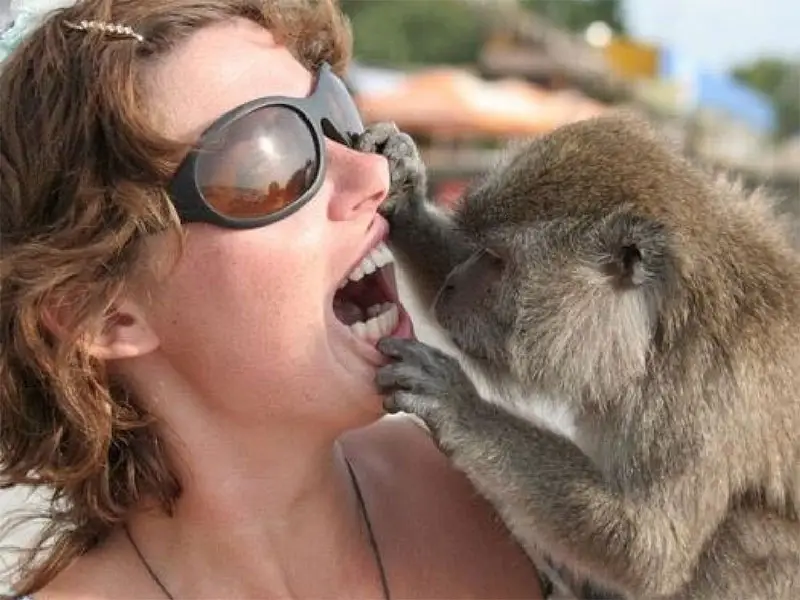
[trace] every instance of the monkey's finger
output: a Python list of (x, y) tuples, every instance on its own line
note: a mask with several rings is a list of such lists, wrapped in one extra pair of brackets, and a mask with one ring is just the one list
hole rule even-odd
[(379, 207), (378, 212), (385, 218), (389, 219), (391, 223), (391, 218), (394, 213), (397, 206), (397, 195), (389, 195)]
[(379, 340), (376, 347), (381, 353), (390, 358), (395, 359), (401, 359), (406, 355), (405, 348), (415, 341), (401, 338), (386, 337)]
[(426, 412), (423, 408), (423, 403), (421, 403), (419, 397), (411, 393), (405, 392), (397, 392), (388, 395), (384, 401), (384, 408), (391, 414), (402, 412), (416, 415), (420, 417)]
[(379, 369), (376, 375), (376, 383), (379, 389), (384, 392), (393, 391), (400, 389), (410, 390), (414, 388), (416, 382), (419, 378), (419, 369), (414, 368), (401, 362), (385, 366)]
[(416, 145), (413, 139), (410, 135), (403, 133), (396, 133), (387, 139), (382, 150), (382, 154), (390, 160), (399, 160), (404, 158), (416, 160), (420, 159)]
[(419, 367), (419, 371), (423, 372), (423, 366), (439, 359), (440, 351), (418, 340), (388, 337), (380, 340), (376, 346), (379, 351), (389, 358), (402, 363), (415, 365)]
[(454, 358), (441, 350), (417, 340), (398, 338), (385, 338), (377, 344), (377, 349), (388, 357), (419, 366), (420, 372), (435, 372), (445, 368), (458, 367), (458, 361)]
[(384, 411), (389, 414), (392, 414), (403, 411), (399, 407), (397, 401), (398, 393), (390, 393), (384, 396), (383, 405)]
[(356, 149), (362, 152), (373, 152), (382, 153), (386, 142), (393, 136), (399, 134), (399, 130), (395, 124), (391, 122), (382, 122), (371, 126), (366, 129), (364, 133), (359, 136), (355, 143)]
[(408, 362), (399, 362), (382, 368), (376, 376), (376, 383), (379, 389), (385, 393), (391, 392), (398, 393), (407, 392), (422, 397), (441, 397), (447, 393), (448, 388), (443, 386), (447, 380), (425, 372), (425, 366)]
[(435, 394), (441, 391), (439, 387), (439, 380), (426, 372), (423, 365), (401, 361), (381, 368), (376, 375), (376, 385), (383, 391), (408, 391), (423, 394)]
[(401, 189), (406, 190), (411, 190), (415, 193), (419, 194), (423, 194), (426, 186), (426, 174), (424, 166), (420, 159), (412, 157), (403, 157), (395, 160), (390, 166), (390, 185), (393, 190)]
[[(422, 160), (414, 140), (410, 135), (400, 132), (393, 123), (379, 123), (363, 133), (356, 143), (356, 148), (361, 151), (378, 153), (387, 158), (390, 164), (393, 185), (413, 183), (416, 179), (425, 177), (425, 171)], [(413, 178), (411, 182), (407, 181)]]

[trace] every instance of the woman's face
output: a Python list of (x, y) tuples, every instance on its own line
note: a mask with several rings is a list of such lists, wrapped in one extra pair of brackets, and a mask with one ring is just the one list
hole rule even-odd
[[(374, 389), (374, 371), (382, 359), (374, 347), (341, 322), (333, 312), (334, 296), (340, 284), (387, 233), (386, 222), (375, 212), (389, 189), (388, 163), (382, 156), (360, 153), (326, 139), (328, 163), (324, 184), (314, 198), (287, 218), (260, 228), (237, 230), (202, 224), (188, 224), (186, 250), (163, 284), (154, 291), (144, 313), (160, 344), (149, 360), (160, 360), (194, 395), (217, 408), (249, 414), (306, 418), (309, 414), (332, 417), (347, 407), (378, 412), (381, 406)], [(203, 29), (154, 68), (147, 95), (157, 122), (171, 137), (192, 141), (222, 113), (255, 98), (273, 95), (307, 97), (315, 78), (264, 30), (249, 22), (237, 21)]]

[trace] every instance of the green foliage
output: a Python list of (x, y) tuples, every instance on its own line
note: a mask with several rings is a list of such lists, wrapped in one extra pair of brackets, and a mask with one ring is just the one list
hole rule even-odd
[[(480, 11), (465, 0), (340, 0), (341, 6), (352, 22), (355, 36), (355, 55), (358, 60), (375, 65), (398, 66), (421, 64), (466, 64), (475, 62), (479, 55), (484, 37), (484, 25)], [(520, 0), (520, 5), (547, 17), (555, 24), (576, 32), (581, 32), (594, 21), (604, 21), (617, 33), (625, 33), (621, 12), (621, 0)]]
[(794, 64), (785, 60), (774, 58), (762, 58), (734, 69), (733, 74), (735, 78), (770, 98), (776, 111), (778, 123), (777, 136), (781, 139), (800, 133), (800, 64)]
[(565, 28), (573, 32), (582, 32), (592, 23), (596, 21), (603, 21), (617, 34), (625, 34), (625, 28), (622, 16), (622, 8), (620, 0), (520, 0), (521, 5), (547, 18), (554, 24)]
[(483, 40), (483, 30), (478, 11), (462, 0), (341, 0), (341, 6), (350, 18), (354, 29), (356, 59), (370, 64), (395, 66), (442, 63), (457, 64), (467, 64), (477, 61)]

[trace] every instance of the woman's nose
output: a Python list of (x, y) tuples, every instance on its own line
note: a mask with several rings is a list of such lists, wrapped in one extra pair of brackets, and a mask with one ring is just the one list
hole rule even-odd
[(361, 216), (374, 214), (388, 194), (390, 183), (390, 177), (387, 159), (379, 154), (358, 152), (338, 143), (327, 141), (328, 173), (334, 185), (334, 193), (329, 205), (329, 215), (332, 220), (340, 221), (353, 219)]

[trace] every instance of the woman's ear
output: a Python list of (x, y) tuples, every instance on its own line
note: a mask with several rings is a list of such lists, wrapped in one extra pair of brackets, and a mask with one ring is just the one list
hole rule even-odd
[(124, 300), (115, 306), (106, 314), (99, 330), (88, 343), (88, 352), (96, 358), (108, 361), (141, 356), (152, 352), (158, 348), (160, 344), (158, 337), (146, 318), (144, 312), (138, 304), (131, 300)]
[[(158, 337), (145, 317), (144, 311), (135, 301), (126, 299), (117, 303), (105, 314), (100, 322), (84, 338), (84, 343), (89, 354), (96, 358), (107, 361), (136, 357), (150, 353), (159, 347), (160, 343)], [(69, 316), (63, 306), (54, 305), (45, 309), (43, 317), (44, 323), (48, 330), (59, 339), (67, 336)]]

